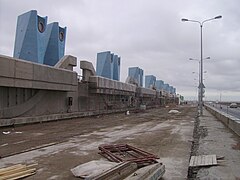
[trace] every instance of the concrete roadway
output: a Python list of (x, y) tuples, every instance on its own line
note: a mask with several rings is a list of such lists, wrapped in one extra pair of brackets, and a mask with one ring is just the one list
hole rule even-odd
[(213, 103), (215, 104), (208, 104), (218, 109), (218, 110), (222, 110), (221, 111), (231, 115), (235, 117), (240, 119), (240, 110), (239, 106), (238, 108), (230, 108), (230, 107), (226, 105), (219, 104)]
[(187, 105), (173, 108), (181, 112), (175, 114), (167, 113), (174, 107), (150, 109), (144, 112), (132, 113), (125, 115), (125, 113), (120, 113), (82, 118), (78, 118), (66, 120), (12, 127), (6, 127), (0, 129), (0, 162), (0, 168), (20, 163), (25, 164), (37, 163), (37, 173), (25, 179), (28, 180), (65, 180), (78, 179), (73, 176), (70, 169), (84, 163), (94, 160), (106, 159), (98, 154), (98, 146), (102, 144), (114, 144), (118, 143), (125, 144), (129, 144), (154, 154), (161, 158), (158, 160), (166, 166), (166, 172), (161, 180), (186, 180), (191, 149), (194, 124), (194, 120), (196, 115), (196, 108)]

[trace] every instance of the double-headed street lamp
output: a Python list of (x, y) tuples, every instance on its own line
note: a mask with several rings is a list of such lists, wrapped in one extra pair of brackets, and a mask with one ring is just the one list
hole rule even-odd
[(199, 85), (200, 95), (200, 102), (199, 100), (200, 104), (199, 103), (200, 107), (200, 115), (203, 115), (203, 90), (204, 86), (203, 81), (203, 55), (202, 38), (202, 28), (204, 23), (209, 21), (222, 18), (222, 16), (216, 16), (216, 17), (208, 19), (205, 20), (201, 22), (196, 20), (191, 20), (184, 18), (181, 20), (184, 22), (188, 22), (186, 21), (191, 22), (197, 23), (201, 26), (200, 27), (201, 32), (200, 30), (201, 47), (201, 51), (200, 68), (200, 81)]
[[(190, 61), (198, 61), (199, 63), (199, 73), (198, 71), (199, 79), (199, 86), (200, 84), (200, 78), (201, 80), (200, 74), (200, 70), (201, 72), (200, 67), (200, 63), (201, 61), (199, 59), (189, 58)], [(211, 57), (207, 57), (202, 60), (209, 60), (210, 58)], [(199, 105), (200, 103), (200, 98), (198, 98), (199, 103), (198, 101)], [(205, 73), (206, 73), (206, 71), (202, 72)], [(200, 95), (200, 90), (199, 93)], [(194, 71), (193, 73), (195, 73)], [(200, 89), (199, 87), (198, 89)]]
[[(199, 63), (199, 73), (198, 71), (199, 77), (199, 85), (200, 83), (200, 70), (201, 72), (200, 67), (200, 62), (202, 62), (198, 59), (189, 58), (190, 61), (198, 61)], [(211, 57), (207, 57), (202, 60), (209, 60), (210, 58)]]

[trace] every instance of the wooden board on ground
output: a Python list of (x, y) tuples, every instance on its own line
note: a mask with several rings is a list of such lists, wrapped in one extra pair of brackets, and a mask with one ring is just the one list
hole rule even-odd
[(18, 179), (32, 175), (36, 173), (36, 168), (32, 168), (32, 167), (38, 165), (36, 164), (28, 165), (16, 164), (18, 165), (9, 166), (11, 167), (1, 168), (0, 171), (0, 179), (3, 180), (11, 179), (12, 180)]
[(190, 162), (189, 166), (192, 167), (208, 166), (218, 165), (217, 164), (217, 159), (216, 155), (201, 155), (197, 156), (191, 156)]

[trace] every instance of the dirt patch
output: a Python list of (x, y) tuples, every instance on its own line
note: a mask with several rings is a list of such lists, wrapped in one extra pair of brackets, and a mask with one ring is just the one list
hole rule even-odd
[[(0, 154), (6, 157), (0, 163), (0, 167), (23, 162), (27, 163), (31, 162), (39, 164), (37, 174), (33, 176), (36, 179), (74, 179), (70, 171), (70, 169), (80, 164), (93, 160), (97, 160), (102, 158), (98, 153), (98, 146), (102, 144), (111, 143), (126, 143), (149, 152), (157, 155), (166, 167), (166, 173), (163, 179), (179, 179), (179, 177), (187, 178), (187, 174), (193, 129), (194, 118), (196, 111), (195, 107), (186, 106), (182, 106), (177, 109), (182, 113), (176, 114), (168, 114), (170, 108), (149, 109), (142, 113), (136, 113), (130, 112), (130, 116), (123, 113), (92, 117), (53, 122), (15, 127), (14, 129), (10, 128), (4, 128), (0, 129)], [(10, 131), (9, 135), (4, 135), (2, 131)], [(27, 150), (27, 152), (21, 153)]]

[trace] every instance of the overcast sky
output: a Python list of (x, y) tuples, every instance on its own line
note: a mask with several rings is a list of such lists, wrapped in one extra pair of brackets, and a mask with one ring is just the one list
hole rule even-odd
[[(223, 100), (236, 100), (240, 101), (240, 19), (240, 1), (238, 0), (167, 0), (73, 0), (69, 1), (63, 0), (0, 0), (0, 54), (11, 56), (13, 55), (17, 16), (23, 13), (33, 9), (37, 10), (39, 16), (48, 16), (48, 23), (55, 22), (59, 22), (62, 27), (67, 26), (67, 39), (65, 53), (75, 56), (80, 60), (88, 60), (96, 67), (96, 53), (109, 50), (121, 57), (121, 81), (125, 81), (128, 71), (128, 67), (138, 66), (144, 70), (144, 75), (154, 75), (158, 79), (170, 84), (176, 88), (178, 93), (182, 95), (187, 99), (196, 99), (198, 80), (193, 80), (198, 78), (198, 62), (187, 60), (190, 58), (200, 59), (200, 24), (180, 21), (185, 18), (201, 21), (220, 15), (224, 18), (204, 23), (203, 29), (203, 56), (212, 58), (204, 61), (204, 71), (208, 71), (204, 76), (204, 83), (206, 87), (206, 100), (219, 100), (221, 94)], [(75, 71), (80, 72), (79, 67)]]

